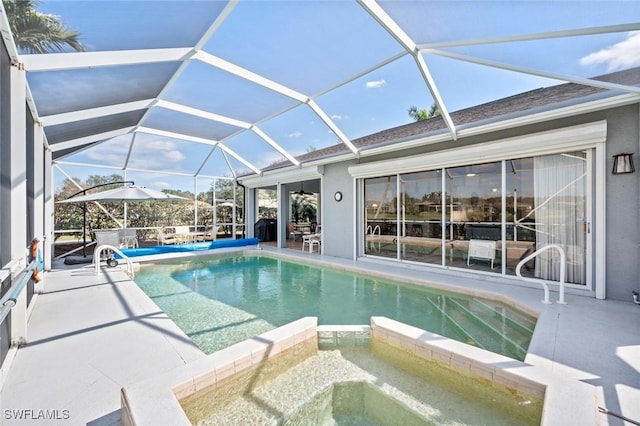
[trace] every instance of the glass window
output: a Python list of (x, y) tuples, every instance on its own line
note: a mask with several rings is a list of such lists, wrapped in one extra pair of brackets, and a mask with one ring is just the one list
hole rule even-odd
[[(365, 254), (425, 263), (513, 275), (519, 262), (536, 250), (553, 244), (563, 248), (567, 258), (566, 283), (587, 284), (586, 256), (587, 250), (587, 151), (565, 153), (463, 166), (391, 176), (365, 179), (364, 185), (365, 215)], [(525, 276), (557, 281), (560, 277), (560, 256), (556, 250), (549, 249), (523, 266), (520, 273)], [(505, 185), (505, 201), (503, 206), (503, 173)]]
[[(536, 157), (533, 160), (534, 170), (533, 176), (534, 198), (534, 208), (536, 212), (536, 248), (539, 249), (549, 244), (556, 244), (565, 251), (567, 263), (566, 282), (578, 284), (586, 284), (586, 236), (587, 232), (586, 211), (586, 151)], [(560, 264), (557, 252), (548, 250), (536, 258), (534, 268), (536, 277), (558, 281), (560, 277)]]
[[(514, 275), (518, 263), (535, 250), (536, 232), (536, 217), (533, 182), (533, 158), (510, 160), (506, 162), (506, 270), (507, 274)], [(533, 277), (532, 265), (534, 260), (522, 266), (521, 272), (523, 276)]]
[(400, 219), (402, 224), (401, 247), (400, 255), (401, 259), (438, 264), (442, 263), (442, 175), (441, 170), (406, 174), (400, 176), (401, 194), (401, 215)]
[(493, 270), (501, 263), (497, 250), (502, 239), (502, 194), (501, 190), (502, 170), (502, 162), (494, 162), (482, 164), (450, 168), (446, 169), (445, 189), (446, 193), (446, 250), (445, 265), (468, 268), (479, 270)]
[(387, 176), (378, 178), (366, 179), (364, 187), (365, 213), (365, 230), (366, 238), (365, 253), (386, 257), (397, 258), (397, 176)]

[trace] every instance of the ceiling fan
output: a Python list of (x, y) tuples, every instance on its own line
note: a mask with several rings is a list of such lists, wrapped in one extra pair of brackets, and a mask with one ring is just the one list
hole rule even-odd
[(304, 191), (303, 186), (303, 182), (301, 182), (301, 188), (299, 192), (297, 193), (299, 196), (310, 195), (313, 193), (306, 192)]

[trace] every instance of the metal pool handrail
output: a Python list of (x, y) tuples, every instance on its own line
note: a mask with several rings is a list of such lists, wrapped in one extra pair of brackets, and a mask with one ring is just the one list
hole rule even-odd
[(102, 251), (106, 249), (112, 250), (124, 259), (127, 262), (129, 273), (132, 280), (134, 277), (134, 271), (133, 264), (129, 258), (121, 252), (118, 248), (111, 245), (104, 244), (97, 247), (94, 253), (94, 258), (95, 270), (96, 274), (100, 274), (101, 270), (100, 269), (100, 256)]
[(375, 236), (377, 230), (377, 234), (379, 238), (381, 235), (381, 229), (379, 225), (376, 225), (374, 229), (371, 225), (368, 225), (366, 234), (368, 235)]
[(544, 298), (543, 303), (547, 304), (551, 304), (549, 297), (549, 288), (547, 283), (542, 280), (523, 277), (520, 272), (522, 266), (535, 257), (543, 252), (553, 248), (557, 249), (560, 253), (561, 260), (560, 267), (559, 294), (558, 304), (566, 304), (564, 297), (564, 288), (566, 272), (566, 258), (563, 248), (556, 244), (549, 244), (535, 251), (520, 261), (516, 268), (516, 275), (523, 280), (531, 282), (538, 282), (543, 286), (544, 292)]
[(15, 280), (15, 284), (12, 285), (5, 295), (5, 296), (0, 299), (0, 324), (2, 323), (16, 303), (16, 301), (24, 288), (32, 276), (33, 271), (37, 265), (37, 261), (35, 259), (29, 263), (25, 269), (16, 276)]

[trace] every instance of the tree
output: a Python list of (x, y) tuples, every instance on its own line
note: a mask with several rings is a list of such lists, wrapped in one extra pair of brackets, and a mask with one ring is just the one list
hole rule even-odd
[(40, 3), (36, 0), (3, 0), (3, 4), (16, 45), (19, 49), (32, 54), (37, 54), (58, 51), (64, 51), (66, 46), (76, 51), (84, 51), (84, 47), (79, 40), (80, 33), (65, 26), (58, 16), (37, 11), (36, 6)]
[(438, 105), (434, 102), (428, 110), (424, 109), (419, 109), (415, 106), (411, 106), (408, 110), (408, 115), (416, 121), (420, 121), (435, 117), (441, 115)]
[(300, 195), (294, 192), (291, 196), (291, 209), (294, 222), (302, 221), (315, 222), (317, 215), (317, 198), (313, 195)]

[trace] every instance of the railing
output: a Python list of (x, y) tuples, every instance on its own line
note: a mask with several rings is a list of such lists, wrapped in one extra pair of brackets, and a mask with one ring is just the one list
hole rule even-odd
[(134, 271), (133, 264), (129, 258), (120, 251), (117, 247), (110, 245), (105, 244), (97, 247), (94, 253), (93, 257), (95, 268), (95, 272), (99, 275), (101, 271), (100, 268), (100, 261), (101, 255), (103, 250), (111, 250), (116, 253), (126, 261), (128, 266), (129, 274), (132, 280), (134, 277)]
[(381, 227), (378, 225), (377, 224), (374, 228), (370, 225), (367, 226), (366, 234), (368, 235), (375, 236), (376, 232), (379, 238), (381, 235)]
[(16, 278), (16, 284), (12, 286), (0, 300), (0, 324), (2, 323), (10, 311), (15, 305), (18, 297), (31, 277), (32, 274), (37, 265), (37, 260), (32, 260), (29, 264)]
[(543, 286), (544, 292), (544, 298), (543, 303), (547, 304), (551, 304), (549, 297), (549, 288), (546, 282), (541, 280), (524, 277), (520, 274), (521, 267), (529, 261), (543, 252), (553, 248), (558, 250), (561, 258), (560, 267), (559, 294), (558, 304), (566, 304), (564, 297), (564, 288), (566, 273), (566, 257), (563, 249), (559, 245), (553, 244), (549, 244), (537, 250), (521, 260), (516, 267), (516, 275), (520, 278), (526, 281), (539, 283)]

